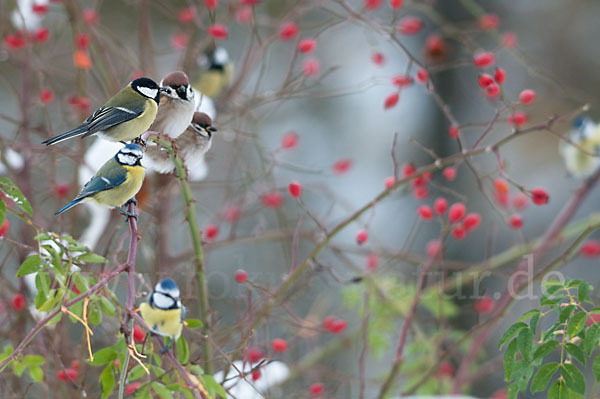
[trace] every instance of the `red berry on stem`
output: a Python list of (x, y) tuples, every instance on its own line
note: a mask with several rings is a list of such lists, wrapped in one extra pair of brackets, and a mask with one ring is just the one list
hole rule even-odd
[(447, 209), (448, 203), (446, 199), (442, 197), (435, 199), (434, 206), (434, 208), (437, 214), (440, 215), (444, 214)]
[(402, 7), (403, 5), (403, 0), (390, 0), (390, 7), (394, 9), (398, 9)]
[(181, 32), (180, 32), (173, 34), (171, 37), (171, 45), (174, 49), (179, 51), (184, 50), (187, 46), (189, 39), (189, 38), (188, 34)]
[(238, 220), (242, 217), (242, 210), (236, 205), (229, 205), (223, 210), (222, 215), (224, 219), (228, 222), (234, 222)]
[(41, 94), (40, 97), (43, 104), (47, 104), (53, 100), (54, 95), (53, 91), (49, 89), (44, 88), (41, 90)]
[(0, 238), (5, 237), (8, 233), (10, 230), (10, 223), (8, 219), (5, 219), (0, 227)]
[(384, 65), (385, 62), (385, 58), (383, 53), (379, 52), (375, 52), (374, 54), (373, 52), (371, 59), (374, 64), (380, 66)]
[(540, 187), (535, 187), (537, 188), (533, 188), (530, 192), (532, 196), (532, 202), (537, 205), (543, 205), (549, 202), (549, 196), (546, 190)]
[(524, 89), (520, 94), (520, 102), (524, 105), (528, 105), (534, 102), (536, 98), (536, 94), (533, 90), (529, 89)]
[(219, 232), (219, 231), (218, 227), (214, 224), (209, 224), (205, 229), (205, 236), (207, 240), (213, 240), (218, 236)]
[(374, 10), (380, 7), (382, 2), (382, 0), (364, 0), (364, 4), (366, 9), (369, 10)]
[(20, 293), (18, 293), (13, 296), (12, 301), (12, 306), (14, 310), (18, 311), (22, 309), (25, 305), (25, 297)]
[(443, 176), (449, 181), (453, 181), (456, 177), (456, 169), (453, 167), (446, 167), (442, 172)]
[(519, 127), (527, 123), (527, 115), (521, 111), (517, 111), (512, 114), (512, 115), (508, 117), (508, 122), (516, 126), (517, 127)]
[(426, 252), (428, 256), (428, 257), (433, 258), (437, 256), (441, 249), (442, 245), (441, 246), (441, 241), (438, 239), (434, 239), (430, 241), (429, 241), (426, 246)]
[(212, 10), (216, 9), (218, 6), (218, 0), (204, 0), (204, 4), (207, 9)]
[(261, 371), (259, 370), (253, 370), (252, 373), (252, 379), (253, 381), (257, 381), (261, 376)]
[(228, 32), (227, 27), (221, 24), (215, 24), (208, 27), (207, 32), (209, 35), (216, 39), (226, 39), (228, 36)]
[(239, 269), (234, 272), (234, 277), (237, 283), (242, 284), (246, 283), (248, 280), (248, 276), (247, 272), (241, 269)]
[(292, 131), (290, 131), (283, 136), (281, 142), (281, 147), (285, 149), (290, 149), (295, 148), (299, 140), (299, 136), (296, 132)]
[(501, 179), (495, 179), (494, 182), (494, 187), (497, 192), (503, 193), (507, 193), (509, 192), (509, 188), (508, 184), (505, 180)]
[(48, 9), (48, 5), (46, 4), (40, 4), (34, 3), (32, 6), (32, 8), (33, 12), (39, 15), (43, 15), (47, 13)]
[(431, 220), (433, 217), (433, 211), (431, 207), (426, 205), (422, 205), (417, 208), (417, 210), (419, 215), (421, 219), (426, 220)]
[(100, 22), (100, 18), (98, 13), (96, 9), (92, 8), (88, 8), (83, 11), (83, 20), (88, 24), (92, 25), (96, 25)]
[(480, 52), (474, 55), (473, 61), (474, 65), (478, 67), (483, 68), (491, 66), (495, 61), (495, 58), (493, 53), (489, 52)]
[(413, 189), (413, 195), (416, 199), (421, 200), (426, 199), (429, 194), (429, 191), (427, 187), (425, 186), (418, 186)]
[(25, 47), (26, 43), (26, 41), (24, 35), (20, 33), (16, 33), (18, 34), (7, 35), (5, 38), (5, 44), (8, 49), (13, 50), (21, 49), (21, 48)]
[(44, 27), (40, 27), (35, 31), (34, 36), (35, 41), (40, 44), (45, 42), (48, 40), (49, 36), (49, 31), (48, 29)]
[(491, 84), (494, 83), (494, 79), (491, 75), (484, 73), (479, 75), (478, 80), (480, 87), (485, 88)]
[(142, 329), (138, 325), (134, 325), (133, 334), (134, 341), (138, 343), (143, 342), (146, 336), (146, 335)]
[(58, 198), (62, 198), (66, 197), (69, 193), (71, 189), (71, 184), (67, 183), (57, 183), (55, 187), (55, 192)]
[(367, 256), (366, 263), (367, 270), (372, 271), (376, 270), (378, 268), (379, 262), (379, 258), (377, 254), (373, 253), (372, 253)]
[(302, 67), (302, 71), (305, 76), (313, 76), (317, 74), (319, 72), (320, 68), (320, 61), (314, 58), (311, 58), (309, 59), (304, 60)]
[(458, 240), (461, 240), (465, 238), (467, 233), (465, 228), (464, 227), (460, 225), (457, 225), (452, 228), (451, 232), (454, 238)]
[(279, 35), (280, 40), (284, 41), (288, 41), (292, 39), (297, 35), (299, 31), (298, 27), (295, 23), (291, 22), (287, 22), (280, 26)]
[(473, 304), (473, 308), (476, 313), (487, 313), (491, 311), (493, 309), (494, 305), (494, 300), (488, 296), (484, 296), (484, 297), (477, 299)]
[(397, 75), (393, 77), (392, 78), (392, 84), (399, 87), (406, 87), (412, 84), (412, 79), (410, 76), (403, 74), (399, 75)]
[(125, 393), (129, 395), (133, 394), (139, 388), (141, 384), (140, 382), (134, 382), (127, 385), (126, 385), (125, 389)]
[(306, 53), (304, 54), (310, 53), (315, 50), (316, 46), (316, 40), (311, 38), (301, 39), (298, 45), (298, 50), (302, 53)]
[(523, 225), (523, 220), (521, 216), (517, 214), (514, 214), (509, 217), (509, 226), (512, 228), (516, 229), (520, 229)]
[(72, 369), (79, 370), (80, 365), (78, 360), (73, 360), (70, 365)]
[(398, 33), (405, 35), (412, 35), (416, 34), (420, 32), (424, 26), (423, 22), (420, 18), (412, 16), (406, 16), (401, 19), (398, 23), (396, 29)]
[(368, 234), (366, 230), (360, 230), (356, 235), (356, 240), (357, 244), (361, 245), (365, 243), (366, 242), (368, 238)]
[(324, 391), (324, 387), (322, 383), (318, 382), (311, 384), (309, 390), (312, 396), (313, 395), (321, 395)]
[(272, 191), (274, 192), (269, 192), (262, 195), (261, 198), (262, 205), (268, 208), (278, 208), (283, 205), (283, 196), (277, 191)]
[(511, 32), (507, 32), (502, 35), (502, 43), (504, 47), (508, 48), (512, 48), (516, 47), (518, 40), (517, 35)]
[(402, 172), (404, 177), (408, 177), (414, 174), (416, 170), (416, 168), (412, 162), (411, 162), (404, 164), (402, 167)]
[(389, 177), (387, 177), (384, 181), (384, 185), (386, 189), (388, 189), (392, 187), (396, 182), (396, 181), (395, 177), (391, 176)]
[(290, 183), (288, 187), (290, 195), (295, 198), (299, 198), (301, 196), (302, 192), (302, 187), (300, 183), (295, 181), (294, 181)]
[(495, 14), (488, 13), (479, 18), (478, 24), (479, 28), (484, 31), (488, 31), (490, 30), (497, 29), (499, 25), (499, 17)]
[(271, 344), (272, 348), (275, 352), (285, 352), (288, 348), (288, 344), (285, 339), (277, 338), (273, 340)]
[(497, 67), (495, 70), (494, 75), (494, 79), (498, 84), (502, 84), (505, 82), (506, 76), (504, 69)]
[(236, 19), (238, 23), (243, 24), (249, 23), (252, 19), (253, 15), (253, 12), (251, 7), (242, 7), (237, 10), (236, 15)]
[(334, 320), (331, 324), (329, 330), (330, 332), (334, 334), (338, 334), (342, 332), (346, 329), (348, 323), (344, 320)]
[(350, 170), (352, 166), (352, 161), (349, 159), (341, 159), (334, 163), (333, 168), (332, 166), (334, 174), (339, 175), (343, 174)]
[(247, 356), (248, 360), (252, 363), (256, 363), (260, 361), (260, 360), (264, 358), (264, 353), (262, 350), (254, 348), (249, 348), (247, 351)]
[(398, 91), (387, 96), (384, 102), (384, 109), (386, 109), (386, 110), (393, 107), (398, 103), (399, 99), (399, 95)]
[(440, 363), (439, 370), (439, 375), (443, 377), (453, 377), (455, 373), (455, 370), (451, 363), (444, 361), (445, 362)]
[(520, 210), (527, 208), (529, 202), (529, 198), (524, 194), (523, 193), (519, 193), (514, 196), (512, 200), (512, 204), (515, 209)]
[(466, 206), (462, 203), (455, 203), (450, 207), (449, 212), (449, 222), (454, 223), (462, 219), (466, 212)]
[(416, 80), (420, 83), (426, 83), (429, 79), (429, 75), (427, 71), (423, 68), (419, 68), (416, 75)]
[(448, 136), (455, 139), (459, 137), (459, 132), (460, 134), (459, 128), (455, 126), (450, 126), (448, 130)]
[(590, 258), (594, 258), (599, 256), (600, 254), (600, 241), (591, 239), (586, 241), (581, 245), (580, 250), (580, 254), (585, 257)]
[(500, 93), (500, 89), (498, 85), (494, 83), (492, 83), (486, 87), (486, 94), (490, 97), (495, 97)]
[(465, 217), (463, 221), (463, 227), (465, 228), (466, 232), (469, 232), (477, 228), (481, 222), (481, 217), (479, 214), (475, 213), (470, 213), (465, 216)]

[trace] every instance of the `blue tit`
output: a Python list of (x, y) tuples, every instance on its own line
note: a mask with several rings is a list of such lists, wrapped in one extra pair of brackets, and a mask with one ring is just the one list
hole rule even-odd
[(52, 145), (77, 136), (87, 137), (96, 133), (109, 141), (122, 142), (133, 140), (148, 130), (157, 115), (160, 93), (165, 90), (149, 78), (142, 77), (134, 80), (110, 99), (79, 126), (74, 129), (41, 142), (47, 145)]
[(160, 96), (158, 111), (156, 117), (149, 130), (167, 135), (171, 138), (176, 138), (186, 130), (192, 120), (195, 109), (195, 93), (193, 89), (190, 85), (188, 76), (183, 71), (176, 71), (168, 74), (164, 77), (160, 84), (164, 89)]
[(234, 69), (232, 63), (230, 62), (228, 53), (226, 49), (221, 46), (216, 48), (209, 48), (201, 58), (200, 63), (205, 69), (194, 83), (193, 86), (204, 95), (212, 98), (217, 96), (226, 88), (230, 85), (233, 78)]
[(585, 178), (589, 177), (600, 168), (600, 128), (591, 118), (584, 116), (579, 116), (573, 122), (573, 126), (570, 135), (570, 142), (561, 139), (559, 151), (564, 160), (566, 168), (570, 175), (579, 178)]
[(76, 196), (74, 200), (55, 213), (57, 215), (82, 202), (91, 200), (102, 205), (116, 208), (129, 217), (129, 216), (136, 217), (120, 207), (134, 197), (141, 188), (144, 178), (145, 172), (144, 168), (141, 164), (141, 160), (143, 156), (142, 148), (136, 144), (126, 144), (116, 155), (105, 163), (92, 178), (89, 182), (85, 184), (80, 194)]
[[(186, 168), (189, 170), (195, 167), (198, 161), (201, 161), (204, 154), (210, 149), (212, 142), (212, 134), (218, 130), (212, 126), (212, 120), (207, 114), (200, 112), (195, 112), (192, 122), (184, 132), (174, 140), (174, 148), (176, 149), (178, 156), (183, 162)], [(172, 173), (175, 167), (166, 149), (159, 146), (149, 146), (146, 153), (146, 159), (150, 158), (152, 163), (147, 166), (151, 169), (162, 174)]]
[(149, 296), (147, 302), (143, 302), (139, 308), (142, 317), (153, 333), (163, 336), (172, 338), (163, 351), (168, 351), (174, 341), (178, 339), (181, 334), (186, 312), (186, 308), (181, 304), (179, 288), (175, 281), (169, 278), (165, 278), (158, 282)]

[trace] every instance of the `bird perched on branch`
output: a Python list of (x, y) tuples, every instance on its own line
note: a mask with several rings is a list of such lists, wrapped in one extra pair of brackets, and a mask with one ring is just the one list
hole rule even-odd
[(164, 353), (169, 350), (173, 342), (177, 340), (181, 334), (186, 312), (186, 308), (182, 304), (180, 298), (180, 291), (175, 281), (169, 278), (165, 278), (158, 282), (149, 296), (147, 302), (143, 302), (139, 308), (142, 317), (153, 333), (163, 336), (172, 338), (163, 350)]
[(589, 177), (600, 168), (600, 127), (590, 118), (586, 116), (581, 116), (574, 119), (572, 129), (569, 138), (570, 141), (561, 140), (559, 150), (564, 160), (566, 168), (570, 175), (579, 178), (585, 178)]
[[(181, 159), (188, 170), (195, 168), (199, 163), (203, 162), (203, 155), (210, 149), (212, 142), (212, 134), (218, 130), (212, 126), (212, 120), (207, 114), (200, 112), (195, 112), (191, 123), (186, 130), (173, 141), (174, 147), (177, 151), (178, 157)], [(168, 150), (157, 145), (153, 145), (148, 147), (146, 156), (152, 158), (153, 169), (159, 173), (165, 174), (173, 172), (175, 167), (169, 156)]]
[(161, 133), (172, 138), (176, 138), (185, 131), (191, 122), (195, 109), (195, 95), (194, 91), (190, 85), (188, 76), (183, 71), (175, 71), (166, 75), (160, 83), (164, 90), (161, 94), (158, 111), (156, 118), (149, 130)]
[(211, 47), (199, 58), (199, 65), (205, 69), (193, 84), (194, 88), (199, 91), (205, 96), (212, 98), (216, 97), (226, 88), (230, 85), (233, 77), (233, 65), (230, 61), (228, 53), (226, 49), (222, 47)]
[(107, 140), (125, 142), (137, 138), (149, 128), (154, 121), (157, 114), (160, 92), (168, 89), (162, 88), (151, 79), (143, 77), (134, 80), (110, 99), (101, 107), (76, 128), (41, 142), (47, 145), (52, 145), (77, 136), (86, 137), (96, 133)]
[(120, 207), (133, 198), (141, 188), (145, 176), (144, 168), (141, 164), (141, 160), (143, 156), (142, 148), (136, 144), (126, 144), (115, 156), (106, 162), (83, 188), (80, 194), (76, 196), (74, 200), (55, 213), (57, 215), (82, 202), (92, 200), (103, 205), (116, 208), (128, 217), (136, 217), (136, 215), (129, 213)]

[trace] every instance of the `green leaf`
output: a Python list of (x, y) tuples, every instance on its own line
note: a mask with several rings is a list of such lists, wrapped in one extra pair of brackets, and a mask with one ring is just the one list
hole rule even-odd
[(201, 320), (197, 319), (186, 319), (185, 322), (186, 326), (191, 329), (193, 329), (201, 327), (203, 324)]
[(561, 364), (561, 375), (564, 379), (567, 387), (577, 393), (584, 395), (585, 393), (585, 380), (583, 375), (577, 367), (572, 364), (568, 363)]
[(9, 179), (5, 177), (0, 177), (0, 190), (8, 197), (23, 211), (30, 216), (32, 215), (32, 209), (30, 203), (16, 185)]
[(20, 377), (27, 368), (27, 366), (21, 362), (19, 362), (15, 361), (13, 365), (13, 371), (17, 377)]
[(114, 317), (116, 314), (116, 309), (112, 302), (107, 298), (103, 296), (101, 296), (99, 302), (100, 306), (102, 310), (106, 315), (110, 317)]
[(582, 303), (588, 299), (588, 292), (594, 288), (589, 284), (590, 283), (584, 282), (579, 286), (578, 291), (578, 299), (580, 303)]
[(110, 396), (115, 386), (115, 377), (112, 368), (112, 364), (108, 364), (104, 369), (100, 375), (100, 381), (102, 389), (102, 399), (104, 399)]
[(36, 365), (29, 367), (29, 374), (32, 380), (36, 382), (42, 382), (43, 380), (43, 372), (42, 368)]
[(600, 327), (596, 324), (592, 324), (587, 330), (582, 345), (583, 349), (587, 354), (589, 356), (598, 344), (600, 337)]
[(548, 341), (539, 346), (534, 353), (533, 358), (535, 360), (539, 358), (543, 358), (550, 354), (559, 344), (559, 342), (557, 341), (551, 340), (553, 341)]
[(594, 376), (596, 380), (596, 381), (600, 381), (600, 355), (599, 355), (594, 358), (594, 359), (592, 367)]
[(512, 375), (515, 367), (515, 363), (514, 359), (517, 352), (517, 340), (515, 339), (510, 342), (504, 355), (504, 359), (505, 381), (512, 381)]
[(46, 359), (42, 356), (38, 355), (27, 355), (23, 357), (22, 361), (25, 365), (30, 366), (39, 366), (44, 364)]
[(96, 366), (104, 365), (114, 361), (117, 357), (117, 353), (113, 347), (109, 347), (98, 350), (93, 356), (95, 358), (89, 364)]
[(216, 381), (212, 375), (204, 375), (203, 374), (202, 379), (207, 390), (214, 392), (218, 395), (223, 398), (227, 398), (227, 393), (223, 387)]
[(193, 365), (189, 367), (189, 371), (198, 376), (200, 376), (204, 374), (204, 370), (198, 365)]
[(567, 305), (569, 306), (565, 306), (561, 311), (559, 317), (559, 322), (562, 323), (566, 321), (570, 316), (575, 309), (576, 308), (575, 305)]
[(88, 319), (91, 324), (95, 326), (101, 324), (102, 320), (102, 313), (97, 302), (95, 301), (88, 306)]
[(503, 345), (511, 339), (515, 334), (519, 333), (522, 329), (527, 328), (528, 328), (527, 324), (526, 324), (522, 322), (517, 322), (509, 327), (499, 341), (498, 346), (499, 349), (501, 349)]
[(507, 399), (517, 399), (518, 397), (519, 389), (518, 385), (514, 384), (510, 384), (508, 387), (507, 392)]
[(547, 399), (569, 399), (569, 391), (566, 387), (564, 381), (558, 380), (549, 388), (547, 395)]
[(576, 359), (582, 364), (585, 365), (585, 355), (581, 348), (576, 345), (572, 343), (566, 343), (564, 347), (571, 356)]
[(190, 355), (188, 345), (183, 336), (180, 336), (176, 343), (177, 356), (178, 360), (182, 365), (186, 365), (189, 361), (189, 357)]
[(568, 333), (570, 338), (572, 338), (578, 334), (585, 326), (586, 319), (587, 315), (583, 312), (580, 312), (573, 315), (569, 321), (567, 328)]
[(40, 255), (32, 255), (24, 260), (24, 261), (19, 268), (17, 272), (16, 277), (20, 277), (31, 274), (37, 272), (41, 269), (42, 261)]
[(155, 381), (151, 383), (152, 388), (156, 394), (157, 393), (161, 398), (166, 399), (172, 399), (173, 397), (170, 391), (162, 384), (156, 381)]
[(90, 263), (108, 263), (108, 260), (102, 256), (97, 254), (91, 253), (86, 253), (81, 255), (76, 258), (78, 261)]
[(531, 384), (531, 392), (533, 393), (543, 391), (545, 390), (552, 377), (558, 369), (560, 365), (554, 362), (543, 365), (538, 371), (534, 377)]
[(78, 271), (74, 271), (71, 276), (72, 276), (73, 282), (77, 288), (81, 293), (83, 293), (89, 290), (89, 286), (88, 282)]
[(533, 335), (529, 327), (522, 329), (517, 337), (518, 348), (523, 357), (525, 361), (529, 361), (532, 349)]
[(136, 366), (132, 368), (128, 375), (128, 382), (132, 382), (140, 378), (146, 374), (145, 370), (139, 365), (136, 365)]
[(0, 198), (0, 225), (2, 225), (5, 219), (6, 213), (6, 205), (3, 199)]
[(530, 328), (533, 334), (534, 334), (535, 336), (538, 323), (541, 316), (541, 313), (538, 313), (531, 318), (530, 323)]
[(53, 289), (49, 291), (47, 298), (42, 291), (38, 292), (38, 295), (34, 298), (34, 302), (37, 309), (41, 311), (48, 311), (54, 308), (54, 307), (60, 300), (62, 296), (62, 290)]

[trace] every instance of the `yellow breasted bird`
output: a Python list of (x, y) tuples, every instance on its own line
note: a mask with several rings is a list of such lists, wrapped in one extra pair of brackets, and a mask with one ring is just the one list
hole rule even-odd
[(177, 340), (181, 334), (186, 312), (186, 308), (181, 304), (180, 295), (180, 291), (175, 281), (169, 278), (165, 278), (158, 282), (149, 296), (147, 302), (143, 302), (139, 308), (142, 317), (153, 333), (163, 336), (171, 338), (169, 342), (163, 351), (168, 351), (173, 342)]
[(126, 142), (136, 138), (149, 129), (157, 114), (160, 92), (166, 90), (149, 78), (142, 77), (134, 80), (112, 97), (101, 107), (85, 120), (81, 125), (74, 129), (51, 138), (42, 142), (41, 144), (52, 145), (77, 136), (87, 137), (93, 134), (97, 134), (110, 141), (117, 141)]
[(564, 160), (566, 168), (570, 175), (579, 178), (585, 178), (589, 177), (600, 168), (600, 127), (590, 118), (585, 116), (581, 116), (574, 119), (572, 130), (570, 134), (570, 143), (561, 139), (559, 150)]
[(234, 69), (232, 63), (230, 62), (228, 53), (226, 49), (222, 47), (209, 48), (201, 58), (200, 63), (205, 69), (194, 83), (193, 87), (204, 95), (212, 98), (216, 97), (226, 88), (230, 85), (233, 78)]
[(142, 148), (136, 144), (126, 144), (116, 155), (105, 163), (92, 178), (89, 182), (85, 184), (80, 194), (76, 196), (74, 200), (55, 213), (57, 215), (82, 202), (92, 200), (102, 205), (116, 208), (129, 217), (136, 217), (120, 207), (135, 196), (140, 189), (144, 179), (145, 172), (144, 168), (141, 164), (141, 160), (143, 156)]

